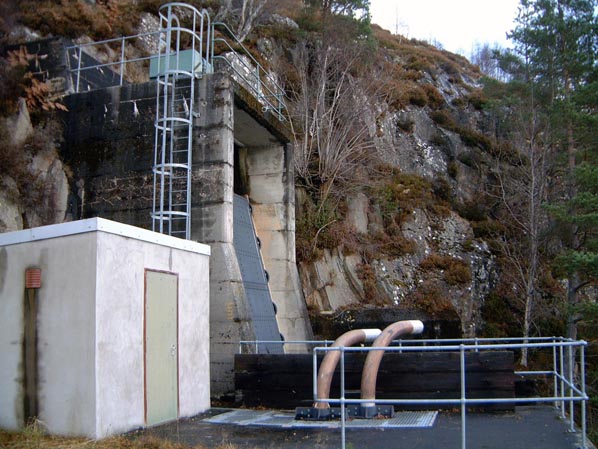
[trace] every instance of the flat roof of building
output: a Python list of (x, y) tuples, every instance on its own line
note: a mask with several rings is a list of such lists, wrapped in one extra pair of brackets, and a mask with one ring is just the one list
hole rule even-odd
[(206, 255), (210, 255), (210, 249), (208, 245), (163, 234), (137, 227), (101, 218), (97, 217), (86, 219), (4, 233), (0, 233), (0, 246), (5, 246), (37, 241), (93, 232), (102, 232), (121, 236), (172, 248)]

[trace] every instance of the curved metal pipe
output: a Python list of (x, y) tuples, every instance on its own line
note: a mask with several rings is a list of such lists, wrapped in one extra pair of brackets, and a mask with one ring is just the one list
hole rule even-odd
[[(329, 399), (330, 389), (333, 375), (340, 358), (340, 351), (329, 351), (326, 354), (319, 368), (317, 382), (317, 399)], [(380, 336), (382, 331), (379, 329), (360, 329), (349, 331), (337, 338), (331, 347), (339, 347), (352, 346), (360, 343), (372, 341)], [(315, 402), (314, 407), (320, 409), (325, 409), (330, 408), (329, 402)]]
[[(379, 367), (385, 350), (371, 350), (368, 354), (364, 363), (364, 368), (362, 373), (361, 388), (361, 399), (366, 400), (370, 399), (375, 401), (376, 395), (376, 384)], [(424, 328), (423, 322), (419, 320), (398, 321), (385, 328), (372, 344), (373, 347), (387, 347), (397, 336), (412, 334), (421, 334)], [(370, 403), (363, 403), (362, 407), (366, 408), (371, 407), (375, 407), (375, 402)]]

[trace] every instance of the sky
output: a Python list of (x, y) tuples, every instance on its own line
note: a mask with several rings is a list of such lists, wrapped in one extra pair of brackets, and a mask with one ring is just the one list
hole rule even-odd
[(491, 46), (496, 43), (503, 47), (510, 46), (505, 34), (514, 28), (513, 21), (516, 17), (519, 0), (370, 0), (370, 11), (372, 18), (372, 22), (392, 32), (408, 37), (432, 42), (437, 41), (441, 43), (443, 48), (451, 52), (469, 56), (475, 44), (489, 43)]

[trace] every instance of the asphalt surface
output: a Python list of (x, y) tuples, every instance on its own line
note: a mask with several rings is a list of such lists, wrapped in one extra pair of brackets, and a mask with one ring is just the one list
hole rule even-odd
[[(211, 409), (209, 412), (192, 418), (147, 429), (142, 432), (193, 446), (199, 444), (212, 448), (229, 442), (239, 448), (271, 448), (294, 449), (341, 448), (341, 432), (339, 428), (282, 428), (274, 426), (264, 426), (210, 423), (205, 420), (231, 409)], [(466, 423), (467, 449), (577, 449), (581, 447), (581, 432), (569, 432), (569, 423), (561, 419), (553, 407), (545, 406), (518, 407), (514, 413), (468, 413)], [(432, 426), (423, 428), (363, 428), (346, 430), (346, 449), (461, 449), (461, 424), (460, 413), (440, 412)], [(587, 449), (594, 449), (593, 445), (588, 441)]]

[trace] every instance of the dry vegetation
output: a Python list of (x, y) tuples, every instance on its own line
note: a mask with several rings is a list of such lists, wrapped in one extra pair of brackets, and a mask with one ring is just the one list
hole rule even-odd
[[(38, 449), (42, 448), (47, 449), (208, 449), (202, 444), (191, 446), (181, 443), (174, 442), (152, 436), (119, 436), (98, 440), (93, 440), (81, 438), (70, 438), (46, 435), (40, 422), (28, 426), (23, 430), (19, 432), (10, 432), (0, 429), (0, 448), (13, 449)], [(224, 443), (212, 449), (235, 449), (238, 447), (232, 444)]]

